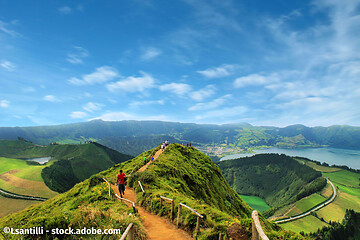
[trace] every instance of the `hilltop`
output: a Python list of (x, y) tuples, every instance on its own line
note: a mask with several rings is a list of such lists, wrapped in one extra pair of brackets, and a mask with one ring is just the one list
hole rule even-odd
[[(116, 175), (121, 168), (127, 174), (134, 170), (128, 181), (129, 186), (133, 187), (137, 193), (138, 204), (159, 215), (165, 217), (169, 217), (169, 208), (160, 206), (159, 199), (161, 195), (174, 199), (176, 203), (182, 202), (195, 209), (205, 217), (200, 224), (200, 230), (199, 234), (193, 233), (196, 222), (196, 217), (188, 211), (184, 211), (182, 227), (196, 236), (200, 239), (217, 239), (220, 232), (226, 233), (227, 228), (235, 223), (239, 223), (243, 232), (250, 237), (251, 233), (251, 209), (226, 182), (218, 166), (213, 163), (209, 157), (191, 147), (187, 148), (177, 144), (171, 144), (159, 157), (156, 161), (152, 162), (144, 172), (135, 172), (147, 162), (151, 153), (157, 151), (160, 147), (147, 151), (132, 159), (114, 166), (78, 184), (67, 192), (36, 206), (27, 209), (21, 212), (0, 219), (0, 226), (29, 227), (42, 225), (46, 228), (66, 228), (70, 226), (81, 228), (82, 227), (120, 228), (124, 231), (127, 224), (133, 221), (136, 225), (136, 239), (147, 239), (140, 218), (133, 215), (129, 216), (130, 209), (121, 203), (107, 196), (107, 186), (101, 178), (105, 177), (113, 183)], [(270, 238), (280, 237), (288, 239), (301, 239), (301, 236), (281, 230), (278, 226), (261, 218), (265, 231)], [(142, 195), (138, 183), (139, 179), (145, 188), (146, 194)]]
[(201, 124), (154, 121), (110, 121), (94, 120), (88, 122), (49, 126), (27, 127), (0, 127), (0, 139), (14, 140), (20, 137), (30, 140), (37, 144), (48, 144), (52, 142), (67, 143), (75, 143), (84, 142), (86, 139), (98, 142), (121, 152), (132, 155), (137, 155), (146, 149), (152, 148), (156, 146), (160, 138), (162, 142), (169, 137), (172, 142), (191, 142), (199, 146), (218, 146), (236, 149), (240, 151), (255, 147), (264, 146), (269, 146), (289, 148), (304, 147), (313, 147), (328, 146), (338, 148), (347, 148), (360, 149), (360, 127), (355, 127), (343, 125), (336, 125), (328, 127), (308, 127), (301, 125), (294, 125), (282, 128), (254, 126), (245, 123), (241, 124), (225, 124), (221, 125), (211, 124)]
[(41, 175), (45, 183), (51, 190), (59, 192), (67, 191), (77, 183), (86, 179), (92, 175), (108, 168), (116, 164), (127, 160), (132, 157), (118, 152), (100, 144), (94, 142), (85, 144), (60, 144), (45, 146), (40, 146), (24, 140), (0, 140), (0, 157), (17, 158), (21, 158), (53, 157), (52, 159), (42, 171)]
[[(285, 155), (273, 154), (259, 154), (254, 156), (232, 160), (221, 161), (218, 164), (228, 183), (240, 194), (257, 196), (265, 200), (271, 207), (275, 209), (300, 199), (320, 190), (325, 187), (326, 181), (320, 173), (310, 167), (300, 163), (294, 159)], [(273, 210), (269, 210), (269, 213), (273, 213)]]

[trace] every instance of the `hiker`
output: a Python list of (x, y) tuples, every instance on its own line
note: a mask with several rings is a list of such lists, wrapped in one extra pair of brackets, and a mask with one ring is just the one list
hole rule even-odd
[(164, 143), (162, 143), (161, 146), (161, 150), (163, 151), (165, 147)]
[(152, 154), (150, 157), (150, 161), (153, 161), (154, 158)]
[(169, 145), (169, 141), (167, 139), (165, 142), (165, 147), (167, 147)]
[(122, 170), (120, 170), (119, 174), (117, 176), (117, 183), (120, 196), (122, 199), (122, 195), (125, 195), (125, 185), (126, 177)]
[(189, 143), (187, 141), (187, 147), (189, 147)]

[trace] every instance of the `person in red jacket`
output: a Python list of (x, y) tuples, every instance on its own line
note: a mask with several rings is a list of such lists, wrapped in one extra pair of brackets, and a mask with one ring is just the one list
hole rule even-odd
[(117, 182), (119, 193), (120, 193), (120, 197), (122, 197), (122, 195), (125, 195), (125, 186), (126, 176), (121, 169), (119, 173), (117, 176)]

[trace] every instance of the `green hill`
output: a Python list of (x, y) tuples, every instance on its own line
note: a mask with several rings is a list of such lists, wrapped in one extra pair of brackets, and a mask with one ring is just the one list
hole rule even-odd
[[(71, 226), (75, 228), (91, 227), (100, 228), (120, 228), (124, 231), (127, 224), (133, 221), (136, 225), (136, 239), (145, 239), (144, 230), (139, 217), (133, 215), (129, 216), (130, 209), (121, 203), (107, 196), (107, 186), (102, 179), (102, 175), (112, 182), (121, 168), (127, 175), (134, 169), (135, 173), (129, 178), (128, 185), (134, 188), (137, 193), (137, 203), (160, 216), (169, 217), (169, 208), (160, 205), (159, 196), (162, 195), (175, 200), (175, 213), (179, 202), (186, 204), (205, 216), (200, 223), (200, 230), (199, 234), (193, 233), (196, 223), (196, 216), (189, 211), (183, 209), (182, 227), (193, 234), (199, 239), (217, 239), (220, 232), (226, 233), (227, 229), (234, 223), (240, 223), (241, 228), (250, 238), (251, 234), (251, 208), (247, 206), (233, 189), (226, 182), (218, 166), (213, 163), (210, 158), (193, 148), (182, 147), (178, 144), (172, 144), (143, 172), (135, 172), (144, 164), (144, 158), (148, 157), (154, 150), (149, 150), (133, 159), (116, 165), (107, 170), (92, 176), (91, 178), (80, 183), (67, 192), (36, 206), (26, 209), (21, 212), (0, 219), (0, 229), (5, 226), (27, 228), (35, 226), (43, 226), (47, 228), (67, 228)], [(277, 225), (269, 222), (261, 217), (266, 234), (272, 239), (303, 239), (299, 235), (281, 230)], [(137, 180), (141, 180), (147, 194), (142, 195)], [(79, 239), (84, 236), (60, 236), (64, 239)], [(87, 236), (92, 239), (103, 239), (102, 236)], [(50, 236), (44, 234), (43, 239)]]
[(42, 170), (41, 175), (46, 185), (52, 190), (59, 192), (63, 192), (70, 189), (72, 187), (77, 183), (86, 179), (92, 175), (110, 167), (117, 163), (125, 161), (131, 158), (131, 156), (123, 154), (97, 143), (91, 143), (75, 145), (75, 144), (40, 146), (29, 142), (18, 140), (0, 140), (0, 156), (4, 157), (19, 158), (26, 158), (49, 157), (54, 158), (47, 164), (50, 165)]
[(263, 198), (271, 207), (276, 208), (298, 200), (320, 190), (326, 185), (326, 181), (320, 173), (309, 167), (300, 163), (294, 159), (285, 155), (271, 154), (259, 154), (254, 156), (232, 160), (221, 161), (218, 165), (230, 185), (240, 194), (257, 196)]

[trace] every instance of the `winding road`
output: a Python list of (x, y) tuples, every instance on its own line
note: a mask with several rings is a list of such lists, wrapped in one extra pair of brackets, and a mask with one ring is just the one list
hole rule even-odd
[(337, 194), (336, 191), (336, 189), (332, 182), (331, 182), (328, 177), (327, 180), (331, 185), (333, 190), (333, 193), (330, 199), (327, 200), (316, 207), (309, 210), (305, 212), (295, 216), (288, 218), (275, 221), (275, 223), (283, 223), (295, 220), (306, 216), (324, 207), (332, 202), (335, 198)]
[(42, 201), (46, 201), (47, 199), (48, 198), (37, 197), (22, 195), (17, 194), (8, 192), (1, 189), (0, 190), (0, 195), (5, 197), (17, 199), (29, 200)]

